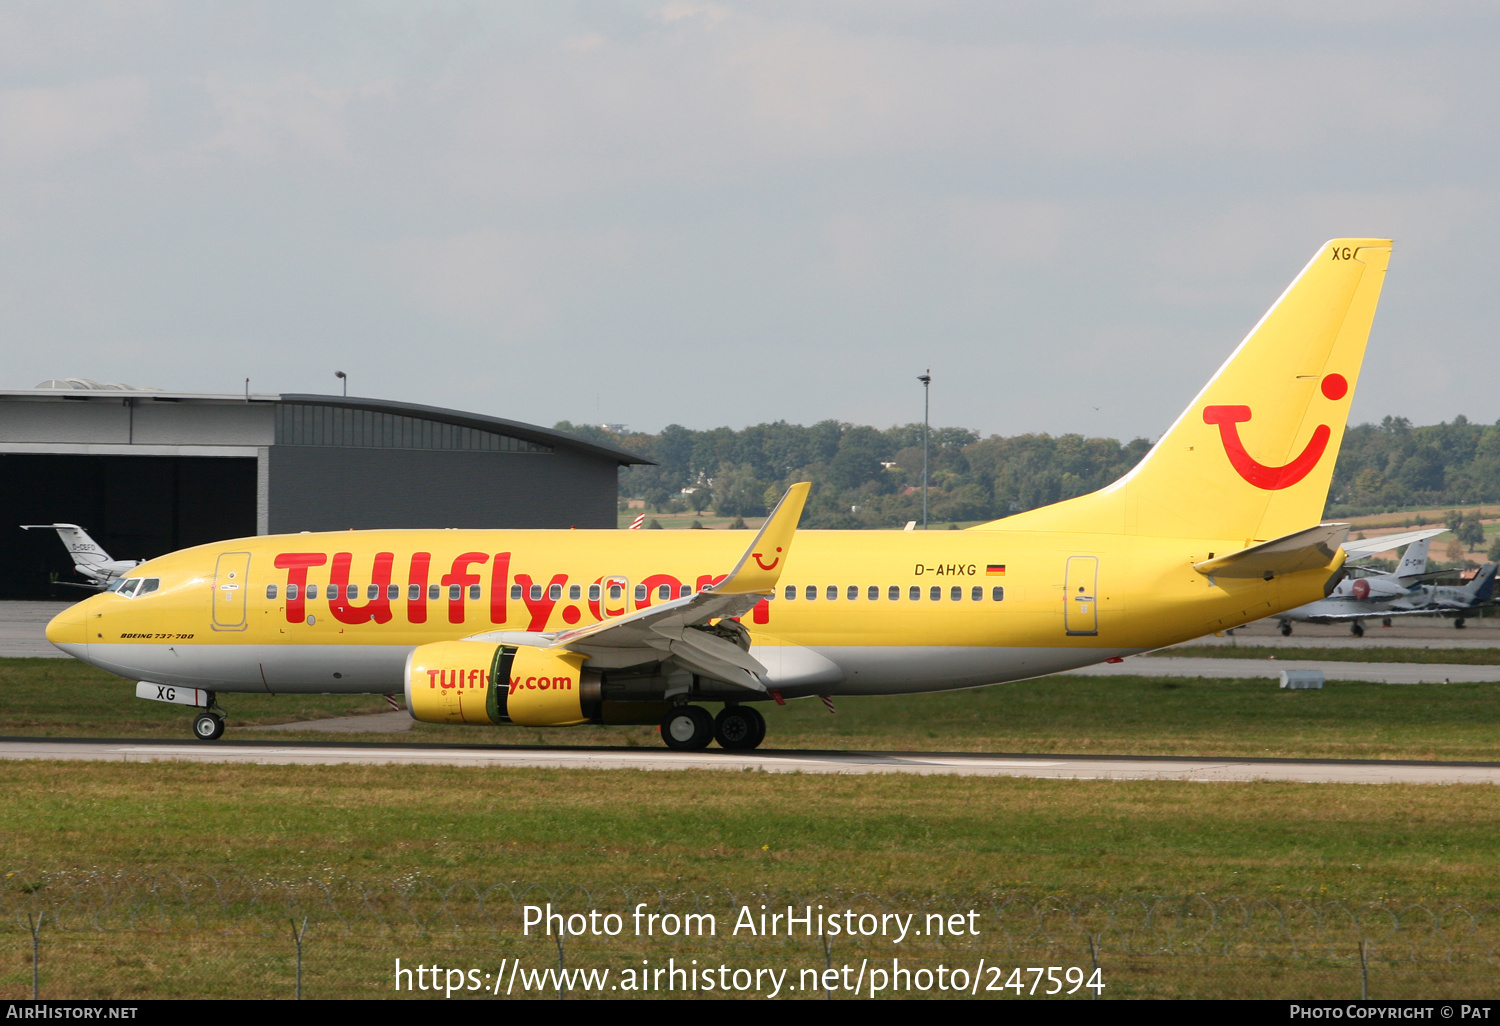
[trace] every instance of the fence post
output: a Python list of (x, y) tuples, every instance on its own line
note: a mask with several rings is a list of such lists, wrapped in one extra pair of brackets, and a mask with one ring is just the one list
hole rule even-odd
[(557, 997), (559, 1001), (564, 1000), (564, 995), (562, 987), (563, 982), (564, 962), (564, 943), (561, 931), (555, 938), (558, 950), (559, 969), (558, 978), (558, 986)]
[(1362, 938), (1359, 945), (1360, 955), (1361, 977), (1361, 999), (1368, 1001), (1368, 981), (1367, 958), (1367, 941)]
[(39, 936), (45, 916), (45, 912), (39, 912), (33, 921), (32, 915), (28, 911), (27, 919), (33, 942), (32, 962), (33, 974), (33, 1000), (39, 1000)]
[(303, 940), (308, 920), (305, 915), (300, 928), (294, 918), (289, 919), (292, 935), (296, 948), (296, 1000), (302, 1000), (302, 978)]
[[(1088, 933), (1088, 939), (1092, 965), (1095, 973), (1098, 973), (1100, 968), (1099, 964), (1096, 935), (1092, 933)], [(1099, 999), (1102, 988), (1090, 988), (1092, 992), (1091, 1000), (1097, 1000)]]

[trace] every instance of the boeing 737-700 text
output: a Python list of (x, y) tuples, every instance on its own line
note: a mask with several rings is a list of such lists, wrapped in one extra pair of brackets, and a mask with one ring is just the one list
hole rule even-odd
[[(766, 729), (754, 702), (811, 696), (883, 695), (965, 688), (1044, 675), (1160, 647), (1293, 609), (1328, 594), (1341, 577), (1347, 526), (1319, 524), (1390, 253), (1389, 241), (1347, 238), (1326, 243), (1138, 466), (1101, 491), (955, 533), (796, 531), (809, 484), (794, 484), (747, 548), (739, 532), (392, 530), (254, 537), (181, 550), (134, 567), (118, 585), (59, 614), (48, 627), (48, 639), (73, 656), (138, 682), (138, 696), (199, 707), (194, 732), (208, 740), (224, 731), (218, 696), (227, 693), (405, 692), (411, 716), (428, 722), (557, 726), (585, 723), (658, 723), (672, 748), (755, 748)], [(724, 703), (715, 718), (700, 703)]]

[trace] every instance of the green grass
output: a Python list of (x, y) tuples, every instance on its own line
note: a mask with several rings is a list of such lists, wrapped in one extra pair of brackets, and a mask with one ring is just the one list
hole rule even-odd
[[(1478, 908), (1500, 901), (1500, 855), (1494, 845), (1500, 790), (1489, 786), (1337, 785), (711, 772), (580, 771), (409, 766), (284, 766), (0, 761), (0, 861), (7, 914), (27, 902), (88, 902), (88, 879), (146, 881), (155, 873), (236, 887), (294, 881), (316, 897), (304, 977), (308, 997), (389, 996), (393, 958), (487, 968), (510, 956), (544, 966), (557, 953), (501, 915), (492, 933), (445, 935), (441, 914), (430, 929), (386, 928), (362, 912), (370, 895), (399, 912), (394, 896), (413, 881), (583, 887), (608, 897), (571, 896), (570, 907), (657, 899), (658, 893), (711, 892), (750, 902), (783, 890), (868, 911), (940, 894), (948, 904), (1022, 894), (1070, 907), (1166, 896), (1169, 903), (1252, 909), (1259, 898), (1285, 910), (1299, 902)], [(784, 746), (1218, 754), (1497, 758), (1500, 685), (1397, 686), (1336, 684), (1319, 691), (1283, 692), (1267, 681), (1057, 678), (954, 694), (840, 701), (836, 717), (814, 701), (770, 709), (773, 744)], [(103, 931), (79, 914), (43, 936), (43, 997), (290, 997), (295, 975), (286, 915), (273, 909), (253, 928), (200, 917), (147, 917), (120, 932)], [(1357, 944), (1304, 930), (1299, 955), (1221, 930), (1228, 954), (1126, 955), (1116, 935), (1105, 944), (1106, 996), (1358, 997)], [(130, 686), (77, 663), (39, 660), (0, 663), (3, 733), (29, 733), (185, 736), (187, 710), (134, 700)], [(818, 942), (768, 944), (727, 938), (705, 943), (570, 942), (568, 966), (634, 965), (642, 958), (709, 958), (739, 965), (823, 966)], [(1372, 997), (1484, 996), (1500, 992), (1492, 967), (1471, 963), (1398, 964), (1372, 960)], [(970, 950), (1021, 965), (1089, 965), (1086, 943), (1064, 916), (1052, 941), (1009, 937), (992, 922)], [(657, 744), (648, 728), (540, 731), (423, 726), (411, 738), (426, 741)], [(244, 698), (230, 699), (234, 722), (383, 709), (380, 698)], [(22, 915), (0, 921), (0, 998), (30, 995), (30, 941)], [(928, 966), (945, 955), (930, 945), (897, 954)], [(832, 963), (891, 952), (833, 946)], [(111, 906), (100, 921), (110, 927), (123, 913)], [(32, 895), (12, 881), (42, 881)]]
[[(939, 751), (1500, 761), (1500, 683), (1403, 686), (1338, 682), (1316, 691), (1282, 691), (1270, 680), (1063, 676), (950, 693), (879, 698), (839, 698), (835, 716), (813, 699), (761, 705), (768, 721), (767, 748)], [(15, 736), (83, 736), (187, 739), (191, 710), (135, 699), (131, 684), (80, 663), (58, 660), (0, 660), (0, 734)], [(390, 734), (331, 735), (310, 730), (262, 733), (243, 729), (250, 725), (388, 710), (380, 696), (282, 696), (223, 695), (230, 717), (226, 739), (329, 740), (471, 744), (660, 746), (655, 727), (578, 727), (553, 730), (415, 724), (410, 731)]]
[(6, 872), (119, 870), (377, 882), (408, 878), (615, 886), (749, 889), (765, 885), (809, 892), (944, 893), (986, 891), (1116, 895), (1193, 893), (1422, 900), (1500, 901), (1500, 857), (1493, 844), (1500, 790), (1491, 786), (1341, 785), (1042, 780), (945, 776), (833, 776), (719, 772), (582, 771), (405, 766), (289, 766), (19, 762), (0, 763), (0, 824)]
[(1500, 649), (1421, 648), (1409, 647), (1373, 647), (1326, 648), (1263, 646), (1247, 644), (1224, 646), (1195, 645), (1175, 647), (1157, 650), (1151, 654), (1160, 657), (1293, 659), (1344, 662), (1407, 663), (1466, 665), (1500, 665)]
[[(135, 684), (73, 659), (0, 659), (0, 735), (135, 737), (183, 737), (195, 709), (134, 698)], [(390, 711), (383, 697), (376, 695), (255, 696), (225, 695), (221, 704), (231, 707), (235, 726), (282, 723), (305, 719)]]

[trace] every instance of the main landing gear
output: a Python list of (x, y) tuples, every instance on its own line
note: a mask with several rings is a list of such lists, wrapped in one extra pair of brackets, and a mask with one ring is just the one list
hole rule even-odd
[(1279, 629), (1282, 636), (1290, 636), (1293, 631), (1291, 623), (1287, 621), (1281, 621), (1280, 624)]
[(1361, 622), (1357, 621), (1352, 621), (1350, 627), (1352, 635), (1356, 637), (1363, 637), (1365, 630)]
[(1454, 625), (1455, 629), (1465, 629), (1465, 618), (1461, 616), (1454, 619)]
[(753, 707), (742, 705), (726, 705), (717, 717), (711, 717), (707, 711), (697, 706), (684, 705), (675, 707), (660, 724), (662, 739), (670, 749), (688, 751), (706, 749), (711, 741), (717, 741), (720, 747), (729, 750), (752, 750), (760, 744), (766, 734), (766, 726), (763, 716)]

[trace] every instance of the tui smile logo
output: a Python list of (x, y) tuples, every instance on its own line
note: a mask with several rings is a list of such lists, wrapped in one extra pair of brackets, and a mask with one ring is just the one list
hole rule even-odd
[[(1252, 419), (1252, 413), (1248, 406), (1217, 405), (1204, 407), (1203, 415), (1204, 423), (1218, 426), (1222, 443), (1232, 466), (1247, 483), (1265, 490), (1280, 490), (1296, 484), (1306, 477), (1323, 456), (1331, 436), (1331, 429), (1326, 425), (1318, 425), (1304, 450), (1292, 460), (1282, 466), (1269, 466), (1258, 462), (1250, 456), (1240, 438), (1237, 425)], [(1320, 385), (1324, 397), (1335, 401), (1344, 398), (1348, 391), (1348, 383), (1343, 376), (1335, 373), (1325, 376)]]
[[(762, 571), (769, 571), (775, 568), (779, 564), (780, 554), (773, 558), (769, 564), (764, 561), (760, 553), (753, 553), (753, 558)], [(782, 548), (777, 546), (776, 551), (778, 554), (782, 552)]]

